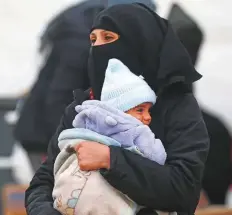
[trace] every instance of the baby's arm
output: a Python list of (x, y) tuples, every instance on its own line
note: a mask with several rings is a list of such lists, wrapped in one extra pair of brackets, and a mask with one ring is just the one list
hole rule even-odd
[(143, 154), (143, 156), (158, 163), (162, 165), (165, 163), (167, 155), (164, 147), (160, 139), (156, 139), (154, 134), (150, 129), (148, 126), (143, 125), (137, 127), (136, 130), (137, 135), (134, 141), (135, 146), (137, 147), (139, 151)]

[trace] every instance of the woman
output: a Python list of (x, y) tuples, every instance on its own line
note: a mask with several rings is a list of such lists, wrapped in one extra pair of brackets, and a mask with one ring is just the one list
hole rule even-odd
[(108, 147), (95, 142), (84, 142), (77, 148), (78, 161), (82, 170), (100, 170), (104, 178), (114, 187), (128, 196), (138, 204), (146, 207), (138, 213), (143, 215), (154, 214), (153, 210), (168, 211), (177, 211), (180, 215), (194, 214), (195, 209), (198, 201), (201, 184), (201, 180), (209, 146), (208, 136), (202, 116), (197, 103), (191, 91), (190, 85), (201, 77), (195, 70), (187, 53), (167, 22), (142, 4), (129, 4), (127, 5), (117, 5), (103, 11), (96, 17), (90, 37), (92, 44), (89, 60), (89, 77), (92, 89), (91, 97), (79, 90), (74, 93), (75, 101), (67, 108), (59, 126), (49, 146), (47, 160), (36, 173), (26, 193), (26, 207), (29, 215), (44, 215), (59, 214), (53, 207), (52, 191), (54, 186), (53, 165), (59, 150), (57, 143), (57, 139), (61, 131), (72, 127), (72, 122), (75, 116), (74, 107), (89, 98), (100, 99), (101, 91), (104, 80), (104, 72), (110, 58), (116, 58), (122, 61), (135, 74), (142, 75), (158, 97), (156, 104), (151, 113), (153, 119), (150, 127), (157, 137), (163, 142), (167, 152), (167, 158), (166, 165), (162, 166), (154, 162), (118, 147)]

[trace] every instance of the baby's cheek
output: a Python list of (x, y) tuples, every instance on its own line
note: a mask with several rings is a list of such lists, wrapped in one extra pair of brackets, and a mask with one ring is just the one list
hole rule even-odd
[(142, 122), (142, 118), (141, 114), (138, 113), (132, 109), (126, 112), (126, 113), (137, 119)]
[(140, 114), (135, 114), (134, 117), (140, 121), (142, 122), (142, 118)]

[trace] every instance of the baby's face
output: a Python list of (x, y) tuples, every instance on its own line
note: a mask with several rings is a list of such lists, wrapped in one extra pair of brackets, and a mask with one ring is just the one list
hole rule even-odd
[(136, 118), (142, 122), (143, 124), (148, 125), (150, 124), (151, 120), (150, 110), (152, 106), (152, 103), (146, 102), (148, 103), (144, 103), (137, 106), (133, 108), (126, 112), (128, 114)]

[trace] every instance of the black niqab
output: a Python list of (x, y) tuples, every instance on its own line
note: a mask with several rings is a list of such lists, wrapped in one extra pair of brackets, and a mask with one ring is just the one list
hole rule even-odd
[(201, 74), (197, 73), (186, 50), (177, 37), (168, 22), (159, 16), (147, 7), (145, 5), (136, 3), (137, 4), (126, 4), (113, 6), (99, 13), (94, 22), (93, 29), (101, 29), (113, 31), (119, 34), (120, 38), (115, 42), (99, 46), (92, 46), (89, 59), (89, 77), (96, 99), (100, 98), (102, 86), (104, 81), (104, 75), (109, 59), (114, 58), (120, 59), (134, 73), (138, 75), (143, 75), (146, 81), (157, 94), (166, 87), (177, 82), (182, 82), (186, 84), (190, 84), (201, 78)]

